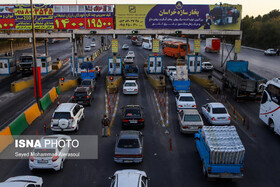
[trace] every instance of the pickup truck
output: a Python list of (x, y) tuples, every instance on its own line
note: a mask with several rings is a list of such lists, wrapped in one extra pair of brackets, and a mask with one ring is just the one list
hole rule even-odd
[(187, 67), (186, 65), (176, 66), (176, 73), (174, 72), (170, 74), (170, 79), (172, 84), (173, 90), (174, 93), (185, 92), (190, 92), (190, 79), (188, 77), (188, 72)]
[(125, 64), (124, 71), (124, 75), (126, 79), (138, 79), (139, 75), (139, 69), (137, 65), (128, 64), (130, 65)]
[(233, 179), (242, 178), (243, 176), (244, 167), (245, 149), (240, 139), (234, 126), (203, 126), (195, 135), (195, 147), (199, 154), (202, 162), (202, 168), (203, 174), (209, 178), (226, 178)]

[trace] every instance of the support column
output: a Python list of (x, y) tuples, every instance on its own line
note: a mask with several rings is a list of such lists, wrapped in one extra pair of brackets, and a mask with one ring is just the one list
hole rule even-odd
[(13, 56), (14, 55), (13, 46), (13, 39), (10, 39), (10, 56)]
[(221, 63), (221, 67), (223, 67), (224, 51), (224, 37), (222, 37), (222, 50)]
[(47, 57), (48, 55), (48, 39), (43, 40), (45, 41), (45, 53)]
[(76, 40), (74, 36), (74, 35), (73, 33), (72, 46), (72, 63), (71, 61), (72, 67), (72, 76), (75, 76), (75, 44)]

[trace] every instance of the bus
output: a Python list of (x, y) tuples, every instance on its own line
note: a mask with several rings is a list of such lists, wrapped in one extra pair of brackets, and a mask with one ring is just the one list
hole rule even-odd
[[(178, 57), (180, 53), (180, 57), (184, 58), (186, 54), (187, 48), (187, 44), (179, 41), (173, 42), (168, 41), (163, 43), (163, 54), (169, 56), (176, 58), (178, 58)], [(188, 45), (188, 54), (190, 54), (190, 45)]]
[(275, 78), (273, 79), (268, 81), (265, 85), (265, 89), (264, 89), (260, 105), (259, 118), (277, 134), (280, 135), (280, 78)]
[(153, 39), (150, 37), (143, 37), (142, 40), (142, 48), (145, 49), (152, 50), (152, 46), (153, 48), (152, 43)]

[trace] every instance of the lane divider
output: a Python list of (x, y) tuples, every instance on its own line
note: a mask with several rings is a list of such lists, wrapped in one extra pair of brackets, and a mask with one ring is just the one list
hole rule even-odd
[(112, 117), (109, 128), (108, 129), (108, 136), (112, 135), (111, 134), (111, 129), (113, 126), (117, 111), (119, 100), (119, 95), (121, 94), (118, 93), (115, 106)]
[(167, 128), (169, 125), (169, 121), (168, 108), (169, 100), (168, 96), (168, 92), (166, 92), (166, 124), (165, 122)]
[(160, 116), (161, 124), (162, 122), (162, 127), (165, 127), (166, 126), (164, 122), (163, 116), (162, 116), (159, 103), (157, 98), (156, 95), (155, 91), (153, 89), (153, 92), (155, 100), (157, 106), (158, 112)]
[(108, 97), (106, 91), (105, 92), (105, 113), (108, 117), (109, 112), (108, 111)]

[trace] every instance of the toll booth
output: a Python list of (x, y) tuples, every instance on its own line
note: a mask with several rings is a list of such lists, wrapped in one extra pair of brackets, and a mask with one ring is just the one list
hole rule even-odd
[(113, 56), (115, 57), (108, 57), (108, 75), (121, 75), (122, 73), (122, 57), (118, 56), (119, 57)]
[(162, 74), (163, 70), (162, 60), (162, 56), (150, 55), (148, 59), (148, 73), (153, 74)]
[(86, 62), (87, 62), (87, 57), (75, 57), (74, 66), (73, 68), (72, 65), (72, 57), (70, 57), (70, 63), (71, 73), (80, 74), (81, 74), (81, 70), (82, 70), (81, 68), (83, 63)]
[(16, 66), (16, 62), (15, 57), (0, 57), (0, 75), (9, 75), (15, 72), (16, 72), (17, 67)]
[(47, 56), (43, 55), (42, 56), (38, 56), (37, 59), (37, 67), (41, 67), (41, 74), (47, 74), (52, 71), (52, 69), (51, 56)]
[(203, 68), (201, 68), (202, 62), (201, 64), (202, 59), (201, 55), (186, 55), (186, 57), (185, 57), (188, 67), (188, 72), (191, 73), (201, 73), (201, 69)]

